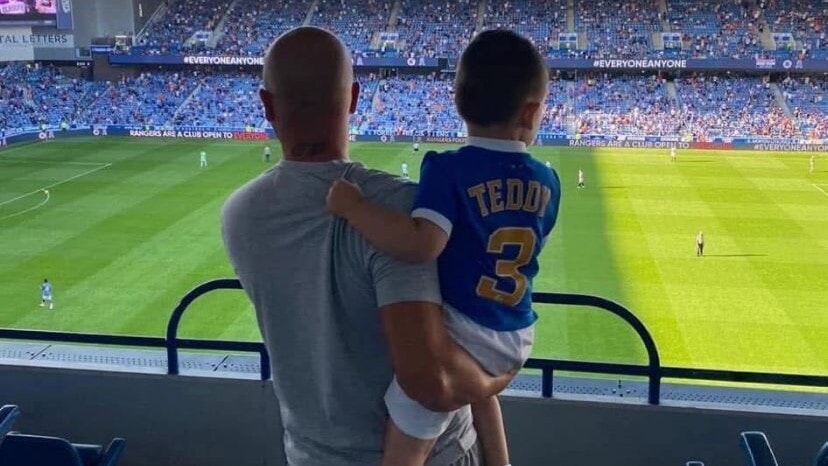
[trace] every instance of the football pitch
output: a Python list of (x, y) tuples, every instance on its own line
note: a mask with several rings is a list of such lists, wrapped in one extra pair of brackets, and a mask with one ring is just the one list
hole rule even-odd
[[(561, 215), (544, 251), (534, 290), (594, 294), (615, 300), (631, 309), (651, 330), (665, 364), (676, 366), (828, 375), (828, 157), (818, 156), (815, 173), (808, 173), (809, 154), (679, 151), (677, 163), (671, 163), (666, 151), (536, 147), (531, 150), (538, 159), (552, 161), (564, 184)], [(106, 138), (48, 142), (14, 147), (0, 152), (0, 327), (163, 336), (168, 316), (180, 297), (194, 285), (212, 278), (233, 276), (220, 240), (219, 211), (230, 192), (266, 169), (261, 143)], [(534, 356), (620, 362), (644, 362), (644, 350), (633, 331), (608, 313), (576, 308), (540, 306)], [(199, 300), (184, 318), (180, 334), (187, 337), (259, 340), (251, 307), (241, 292), (219, 292)], [(397, 173), (405, 160), (416, 178), (421, 157), (406, 144), (353, 143), (352, 158), (379, 169)], [(40, 308), (39, 283), (47, 276), (54, 283), (55, 310)], [(706, 237), (705, 257), (695, 256), (695, 235), (701, 229)], [(576, 190), (578, 168), (586, 173), (586, 189)], [(199, 168), (198, 152), (207, 151), (209, 167)], [(425, 146), (440, 150), (451, 146)]]

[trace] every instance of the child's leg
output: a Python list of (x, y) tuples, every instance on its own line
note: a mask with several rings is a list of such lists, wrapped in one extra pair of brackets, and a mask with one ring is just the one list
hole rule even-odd
[(423, 466), (436, 439), (429, 440), (419, 439), (408, 435), (403, 432), (396, 426), (391, 419), (387, 424), (383, 457), (382, 466)]
[(484, 462), (487, 466), (505, 466), (509, 464), (509, 458), (504, 426), (499, 401), (495, 395), (491, 397), (471, 405), (475, 429), (477, 432), (482, 447)]

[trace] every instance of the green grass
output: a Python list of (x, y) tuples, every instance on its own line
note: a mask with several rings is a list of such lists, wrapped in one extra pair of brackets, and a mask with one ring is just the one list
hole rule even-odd
[[(661, 151), (575, 149), (542, 147), (531, 150), (538, 158), (553, 161), (565, 186), (559, 222), (544, 252), (536, 290), (597, 294), (618, 301), (633, 310), (651, 330), (667, 365), (828, 375), (828, 174), (826, 157), (817, 162), (817, 173), (807, 173), (807, 154), (681, 151), (676, 165)], [(108, 138), (42, 143), (11, 148), (0, 153), (0, 327), (162, 336), (170, 311), (186, 290), (207, 279), (232, 275), (221, 245), (218, 224), (220, 206), (233, 190), (265, 169), (260, 144)], [(643, 350), (634, 333), (612, 316), (593, 310), (539, 306), (535, 356), (629, 362), (643, 362)], [(225, 292), (203, 298), (185, 318), (181, 334), (193, 337), (255, 340), (259, 338), (250, 306), (241, 292)], [(353, 158), (394, 173), (405, 159), (416, 174), (419, 160), (406, 145), (352, 144)], [(39, 308), (39, 283), (46, 276), (55, 283), (56, 311)], [(706, 258), (694, 257), (694, 237), (702, 229), (707, 239)], [(577, 168), (586, 172), (587, 190), (575, 190)], [(197, 153), (206, 149), (211, 166), (199, 170)], [(48, 199), (40, 189), (53, 184)]]

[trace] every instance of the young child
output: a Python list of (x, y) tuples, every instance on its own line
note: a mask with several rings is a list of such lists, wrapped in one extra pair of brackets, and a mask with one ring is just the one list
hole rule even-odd
[[(561, 191), (558, 174), (530, 156), (525, 147), (535, 139), (544, 113), (548, 87), (548, 71), (543, 60), (531, 42), (509, 31), (496, 30), (480, 33), (462, 54), (456, 78), (456, 105), (468, 128), (468, 143), (458, 150), (424, 155), (418, 194), (410, 217), (387, 209), (362, 197), (358, 187), (342, 179), (334, 184), (328, 196), (328, 210), (343, 217), (378, 249), (402, 261), (425, 262), (437, 259), (444, 302), (444, 316), (450, 335), (490, 373), (497, 376), (519, 369), (528, 357), (533, 343), (533, 325), (537, 317), (531, 306), (532, 281), (538, 271), (538, 256), (557, 218)], [(423, 465), (433, 443), (451, 418), (451, 413), (433, 413), (407, 397), (394, 380), (385, 397), (391, 420), (386, 438), (383, 465)], [(488, 466), (505, 466), (509, 461), (499, 404), (495, 396), (470, 406)]]

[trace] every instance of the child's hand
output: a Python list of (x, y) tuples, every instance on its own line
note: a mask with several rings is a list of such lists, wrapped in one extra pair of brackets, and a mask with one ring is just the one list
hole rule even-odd
[(361, 202), (363, 198), (362, 192), (356, 184), (341, 179), (334, 182), (330, 189), (326, 199), (326, 208), (329, 212), (346, 218), (348, 212)]

